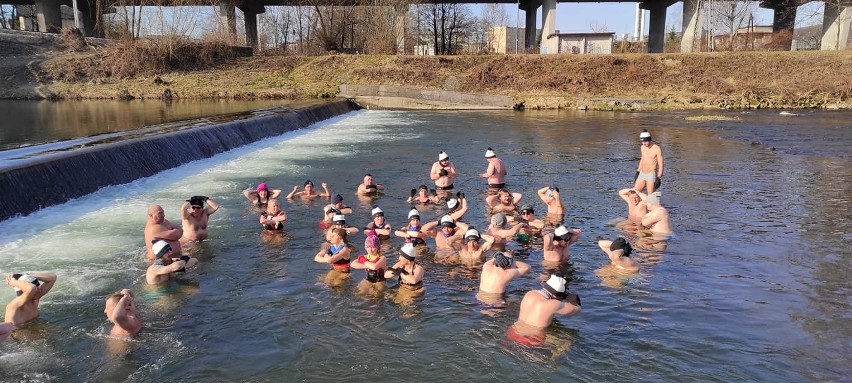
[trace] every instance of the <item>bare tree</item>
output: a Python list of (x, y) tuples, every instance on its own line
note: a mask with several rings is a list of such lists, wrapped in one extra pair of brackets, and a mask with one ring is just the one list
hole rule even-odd
[(745, 0), (737, 0), (733, 1), (725, 0), (708, 0), (705, 7), (708, 17), (709, 26), (713, 32), (717, 30), (725, 34), (727, 38), (723, 42), (721, 48), (724, 50), (737, 50), (737, 46), (736, 41), (740, 28), (744, 27), (753, 17), (757, 4), (751, 1)]
[(442, 54), (446, 55), (458, 53), (461, 49), (461, 42), (467, 40), (466, 32), (467, 34), (473, 26), (473, 18), (469, 16), (468, 10), (464, 5), (456, 4), (434, 3), (430, 4), (425, 4), (419, 7), (423, 21), (424, 30), (430, 37), (435, 49), (435, 54)]
[(591, 32), (596, 33), (609, 32), (609, 28), (607, 24), (598, 22), (597, 20), (594, 20), (589, 23), (589, 28)]

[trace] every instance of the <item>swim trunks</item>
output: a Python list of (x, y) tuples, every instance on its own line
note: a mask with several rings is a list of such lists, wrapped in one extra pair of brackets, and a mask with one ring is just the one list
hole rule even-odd
[(450, 190), (454, 189), (454, 185), (452, 184), (451, 184), (447, 186), (436, 186), (437, 190)]
[(505, 187), (505, 183), (493, 184), (489, 183), (488, 186), (492, 188), (501, 189)]
[(640, 172), (638, 178), (636, 179), (650, 182), (654, 182), (656, 178), (655, 171), (650, 171), (652, 172)]
[(519, 333), (515, 330), (514, 326), (510, 326), (506, 333), (507, 338), (518, 343), (529, 346), (540, 346), (545, 344), (546, 336), (544, 333), (536, 335), (526, 336)]

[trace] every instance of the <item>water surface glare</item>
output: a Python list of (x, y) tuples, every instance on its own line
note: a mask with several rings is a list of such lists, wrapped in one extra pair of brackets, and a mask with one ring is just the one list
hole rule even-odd
[[(850, 279), (852, 112), (824, 112), (782, 117), (775, 112), (730, 113), (734, 121), (689, 122), (690, 113), (471, 112), (359, 111), (123, 185), (105, 188), (89, 196), (0, 223), (0, 272), (51, 270), (59, 275), (55, 289), (41, 301), (41, 318), (16, 333), (18, 341), (0, 345), (0, 381), (148, 381), (173, 378), (191, 381), (584, 381), (721, 381), (833, 381), (852, 377), (852, 308)], [(566, 223), (583, 228), (583, 237), (571, 250), (572, 289), (582, 297), (583, 312), (554, 322), (544, 347), (524, 347), (506, 339), (505, 330), (515, 321), (523, 292), (538, 287), (544, 269), (540, 245), (509, 247), (533, 266), (531, 272), (510, 285), (505, 309), (489, 309), (475, 300), (479, 271), (462, 266), (442, 265), (426, 255), (426, 295), (404, 303), (393, 284), (377, 297), (357, 294), (364, 273), (354, 270), (348, 282), (333, 288), (327, 282), (328, 266), (312, 262), (322, 236), (317, 226), (323, 201), (287, 201), (281, 205), (288, 214), (285, 239), (261, 235), (256, 213), (239, 193), (262, 180), (286, 193), (306, 180), (329, 183), (356, 210), (346, 221), (359, 228), (368, 223), (371, 204), (378, 203), (395, 229), (405, 223), (408, 190), (428, 182), (428, 170), (440, 150), (447, 151), (461, 175), (455, 183), (472, 204), (465, 220), (480, 228), (487, 226), (483, 182), (478, 176), (487, 166), (482, 154), (492, 145), (509, 167), (508, 186), (541, 212), (545, 211), (534, 191), (543, 185), (559, 185), (567, 208)], [(595, 241), (624, 234), (612, 224), (627, 211), (615, 191), (631, 185), (639, 154), (638, 132), (648, 127), (667, 157), (662, 202), (670, 211), (676, 235), (665, 243), (637, 237), (643, 266), (637, 276), (601, 279), (598, 275), (607, 261)], [(179, 222), (179, 203), (195, 193), (211, 196), (223, 207), (211, 217), (211, 239), (190, 249), (202, 264), (164, 292), (144, 287), (143, 232), (147, 204), (162, 204), (170, 221)], [(125, 287), (136, 291), (145, 329), (132, 343), (109, 339), (102, 298)], [(376, 201), (356, 199), (353, 190), (367, 171), (389, 189)], [(443, 207), (422, 207), (422, 215), (431, 221), (444, 213)], [(9, 302), (14, 292), (0, 288), (0, 301)], [(350, 239), (362, 251), (363, 234)]]

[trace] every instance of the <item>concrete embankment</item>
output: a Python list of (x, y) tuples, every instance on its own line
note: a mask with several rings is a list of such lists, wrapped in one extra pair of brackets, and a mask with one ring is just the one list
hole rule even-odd
[(196, 160), (209, 157), (256, 141), (306, 127), (314, 123), (358, 109), (357, 105), (348, 100), (343, 100), (321, 104), (296, 111), (243, 119), (157, 135), (138, 138), (50, 155), (43, 159), (0, 170), (0, 194), (3, 202), (0, 206), (0, 221), (19, 215), (26, 215), (45, 207), (62, 203), (74, 198), (82, 197), (106, 186), (127, 183)]
[(349, 98), (366, 107), (410, 109), (472, 110), (509, 109), (514, 106), (513, 99), (507, 96), (468, 93), (431, 89), (423, 89), (408, 87), (388, 85), (359, 85), (341, 84), (338, 96)]

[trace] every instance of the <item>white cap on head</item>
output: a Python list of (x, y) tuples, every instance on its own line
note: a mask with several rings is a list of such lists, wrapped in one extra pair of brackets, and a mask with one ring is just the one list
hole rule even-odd
[(451, 198), (447, 201), (447, 205), (449, 209), (453, 209), (459, 205), (459, 200), (455, 198)]
[(401, 252), (402, 257), (403, 257), (409, 260), (414, 260), (416, 256), (416, 249), (414, 245), (410, 243), (406, 243), (406, 244), (402, 246), (400, 250)]
[(449, 158), (449, 157), (445, 152), (441, 151), (439, 154), (438, 159), (439, 161), (444, 160)]
[(651, 139), (651, 135), (647, 130), (643, 130), (643, 132), (641, 132), (639, 137), (640, 139), (640, 141), (650, 141)]
[(648, 204), (655, 205), (659, 205), (660, 203), (660, 199), (661, 193), (658, 191), (652, 193), (647, 197), (646, 202)]
[(408, 218), (409, 220), (416, 216), (419, 220), (420, 216), (420, 214), (418, 210), (416, 209), (411, 209), (409, 213), (408, 214)]
[(372, 216), (374, 217), (378, 214), (383, 214), (383, 210), (380, 207), (376, 206), (371, 212)]
[(476, 237), (477, 239), (481, 238), (481, 236), (479, 232), (475, 229), (474, 229), (470, 228), (472, 229), (467, 230), (464, 237), (466, 238), (464, 239), (468, 239), (472, 237)]
[(335, 223), (345, 223), (345, 216), (341, 214), (335, 214), (332, 219), (332, 222)]
[(455, 224), (455, 220), (449, 215), (445, 215), (441, 218), (440, 223), (440, 225), (443, 226), (447, 225), (450, 226), (454, 226)]
[(496, 155), (492, 148), (489, 147), (486, 151), (485, 153), (485, 157), (488, 158), (496, 157)]
[(552, 274), (546, 283), (546, 285), (551, 293), (566, 293), (566, 288), (567, 280), (563, 277), (556, 274)]
[[(36, 285), (34, 286), (39, 286), (40, 284), (38, 280), (38, 279), (31, 275), (24, 273), (17, 278), (17, 280), (26, 282)], [(15, 290), (17, 296), (22, 294), (21, 289), (17, 288), (19, 287), (14, 287), (14, 292)]]
[(172, 248), (169, 243), (163, 240), (155, 240), (152, 245), (152, 250), (156, 258), (158, 259), (162, 257), (172, 250)]
[(558, 226), (554, 231), (554, 236), (560, 238), (567, 239), (567, 235), (569, 234), (569, 230), (563, 225)]

